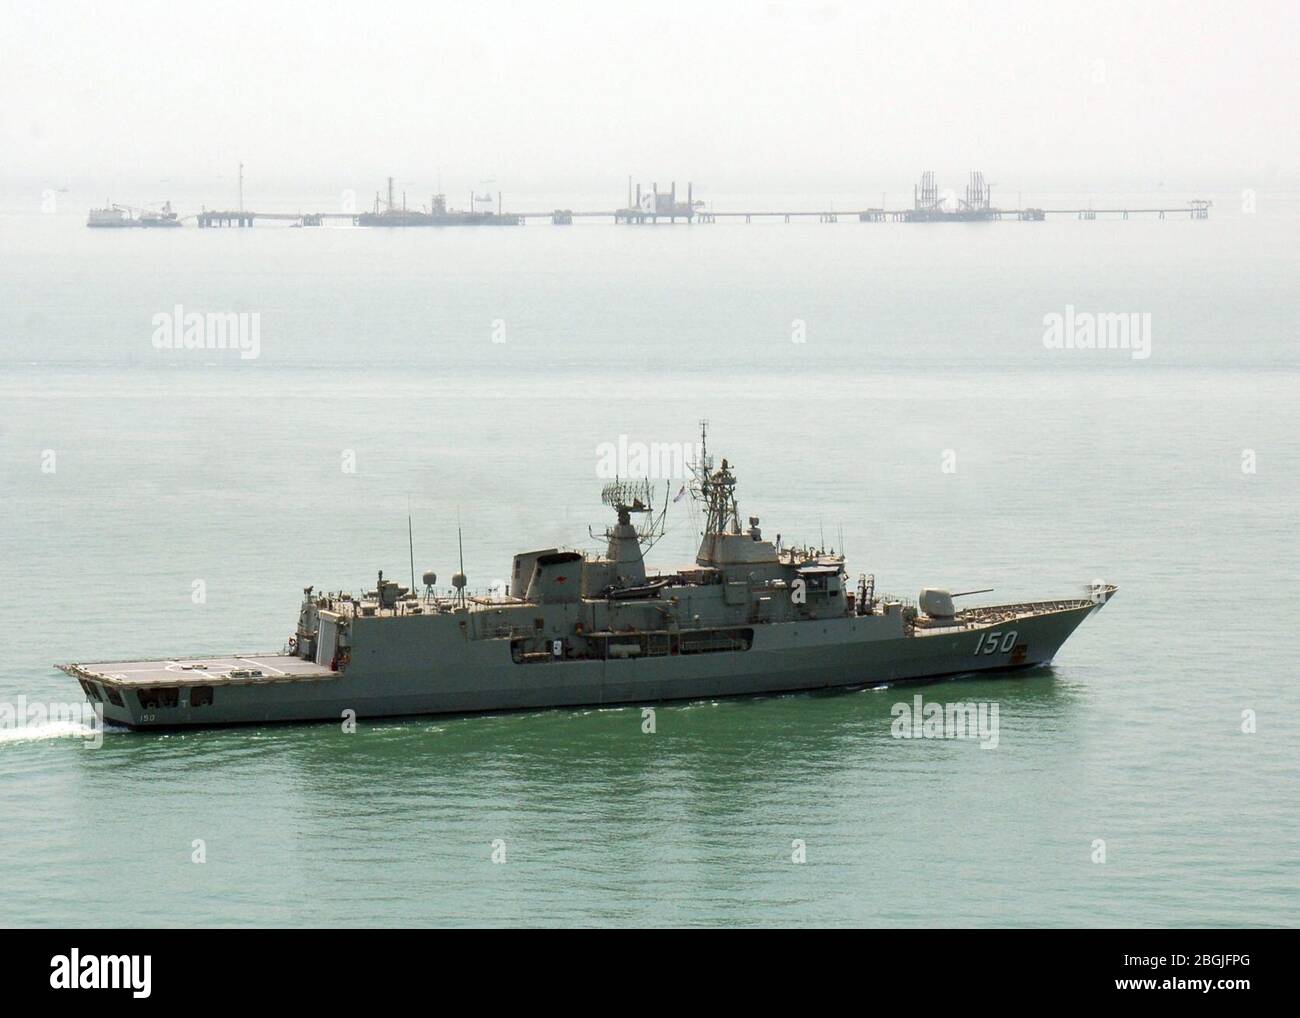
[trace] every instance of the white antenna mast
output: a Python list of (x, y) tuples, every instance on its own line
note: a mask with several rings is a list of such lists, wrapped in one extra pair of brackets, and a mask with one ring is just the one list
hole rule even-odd
[(412, 518), (410, 504), (410, 497), (408, 493), (408, 544), (410, 556), (411, 582), (411, 590), (414, 595), (416, 590), (415, 579), (413, 551), (413, 535)]
[(465, 607), (465, 598), (466, 577), (464, 573), (462, 530), (460, 520), (460, 512), (458, 508), (458, 535), (459, 571), (452, 577), (452, 582), (457, 591), (457, 600), (460, 607)]

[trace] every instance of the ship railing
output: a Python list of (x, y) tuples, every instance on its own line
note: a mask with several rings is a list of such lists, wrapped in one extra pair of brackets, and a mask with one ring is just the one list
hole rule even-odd
[(1022, 602), (1008, 604), (968, 608), (959, 613), (959, 617), (967, 622), (979, 624), (993, 624), (1031, 615), (1038, 615), (1073, 610), (1084, 607), (1090, 607), (1097, 602), (1086, 599), (1060, 599), (1044, 601)]
[[(457, 591), (451, 590), (427, 595), (407, 596), (400, 599), (393, 608), (384, 607), (381, 612), (373, 599), (321, 598), (317, 603), (319, 607), (351, 617), (380, 614), (386, 617), (429, 614), (451, 611), (461, 606), (461, 598)], [(463, 599), (466, 607), (475, 608), (486, 608), (515, 606), (525, 603), (522, 599), (504, 594), (497, 588), (479, 591), (465, 591)]]

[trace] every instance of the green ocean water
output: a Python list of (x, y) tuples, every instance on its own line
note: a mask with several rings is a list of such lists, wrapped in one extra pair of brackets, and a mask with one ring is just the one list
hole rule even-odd
[[(514, 551), (556, 545), (597, 548), (601, 443), (692, 442), (707, 417), (711, 450), (737, 464), (741, 512), (791, 541), (844, 545), (852, 574), (874, 572), (881, 590), (996, 588), (989, 601), (1074, 595), (1098, 577), (1121, 588), (1046, 667), (1011, 679), (659, 706), (651, 735), (638, 708), (364, 722), (353, 735), (332, 724), (156, 734), (109, 731), (96, 749), (60, 725), (0, 731), (0, 923), (7, 925), (1295, 925), (1300, 919), (1300, 696), (1296, 683), (1298, 433), (1297, 198), (1263, 194), (1251, 216), (1221, 195), (1211, 219), (945, 225), (768, 223), (637, 229), (583, 223), (568, 229), (87, 231), (81, 211), (42, 215), (13, 200), (0, 217), (0, 587), (8, 601), (0, 703), (76, 701), (80, 691), (52, 662), (277, 649), (291, 632), (302, 587), (351, 588), (408, 572), (407, 511), (413, 516), (416, 571), (454, 572), (459, 517), (471, 587), (503, 580)], [(155, 348), (153, 315), (183, 309), (260, 314), (259, 355)], [(999, 741), (894, 739), (891, 710), (919, 693), (927, 700), (996, 702)], [(1046, 348), (1043, 317), (1066, 310), (1151, 314), (1151, 354)], [(687, 502), (673, 507), (651, 565), (674, 566), (693, 557), (697, 521)]]

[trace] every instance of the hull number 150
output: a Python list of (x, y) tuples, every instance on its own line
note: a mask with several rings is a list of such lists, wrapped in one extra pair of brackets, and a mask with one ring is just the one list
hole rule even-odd
[(986, 654), (990, 655), (1000, 651), (1004, 653), (1009, 652), (1015, 644), (1018, 632), (1012, 631), (1005, 633), (998, 631), (982, 633), (975, 649), (975, 654)]

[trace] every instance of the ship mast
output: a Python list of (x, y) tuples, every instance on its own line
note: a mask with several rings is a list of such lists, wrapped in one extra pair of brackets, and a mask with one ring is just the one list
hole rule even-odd
[(735, 496), (736, 478), (727, 460), (723, 459), (719, 468), (714, 470), (707, 449), (707, 420), (701, 420), (700, 458), (694, 469), (695, 478), (691, 488), (692, 496), (704, 504), (705, 522), (697, 562), (703, 564), (712, 561), (717, 535), (740, 533), (738, 506)]

